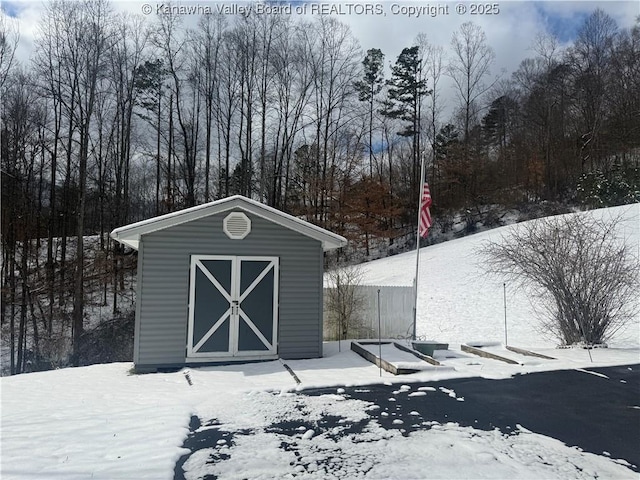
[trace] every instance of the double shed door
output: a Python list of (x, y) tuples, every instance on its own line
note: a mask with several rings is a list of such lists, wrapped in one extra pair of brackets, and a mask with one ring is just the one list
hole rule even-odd
[(191, 260), (189, 316), (187, 351), (187, 358), (198, 359), (221, 357), (248, 357), (277, 355), (278, 285), (279, 258), (273, 257), (192, 255)]

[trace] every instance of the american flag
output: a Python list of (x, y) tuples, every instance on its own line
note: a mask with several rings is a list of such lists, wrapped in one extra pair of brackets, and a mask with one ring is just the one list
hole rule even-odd
[(432, 221), (429, 207), (431, 206), (432, 200), (429, 186), (426, 181), (423, 185), (420, 212), (419, 233), (421, 237), (425, 237), (428, 235), (428, 231), (432, 224)]

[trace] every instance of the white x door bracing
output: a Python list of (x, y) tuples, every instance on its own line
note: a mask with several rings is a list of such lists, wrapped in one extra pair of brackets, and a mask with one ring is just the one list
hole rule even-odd
[(251, 357), (275, 355), (277, 351), (278, 285), (278, 272), (279, 262), (277, 257), (216, 256), (206, 255), (192, 255), (191, 260), (189, 316), (187, 351), (187, 358), (198, 359), (221, 357)]

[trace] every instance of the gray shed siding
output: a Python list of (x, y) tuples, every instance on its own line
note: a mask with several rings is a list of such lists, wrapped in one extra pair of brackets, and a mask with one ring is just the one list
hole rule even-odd
[(139, 307), (136, 319), (137, 330), (134, 360), (137, 366), (167, 366), (185, 363), (187, 338), (190, 256), (194, 254), (203, 255), (221, 255), (274, 256), (280, 258), (279, 291), (278, 356), (287, 359), (322, 357), (322, 296), (323, 250), (320, 242), (252, 214), (244, 212), (252, 221), (251, 233), (244, 240), (230, 240), (223, 231), (223, 219), (234, 209), (142, 236), (140, 248), (141, 280), (138, 299)]

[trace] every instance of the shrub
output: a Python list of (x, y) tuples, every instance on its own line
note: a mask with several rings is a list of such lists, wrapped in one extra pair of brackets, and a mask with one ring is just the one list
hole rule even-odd
[(563, 345), (604, 343), (613, 333), (628, 322), (637, 311), (637, 297), (640, 269), (638, 261), (625, 241), (617, 236), (622, 218), (598, 220), (588, 213), (542, 218), (510, 229), (510, 234), (502, 238), (502, 242), (490, 242), (484, 245), (480, 252), (488, 263), (489, 271), (520, 284), (530, 293), (542, 314), (543, 327), (559, 338)]
[(85, 332), (81, 340), (80, 356), (79, 357), (82, 365), (87, 365), (103, 363), (133, 361), (133, 355), (134, 329), (135, 323), (135, 312), (133, 311), (103, 322), (94, 328)]

